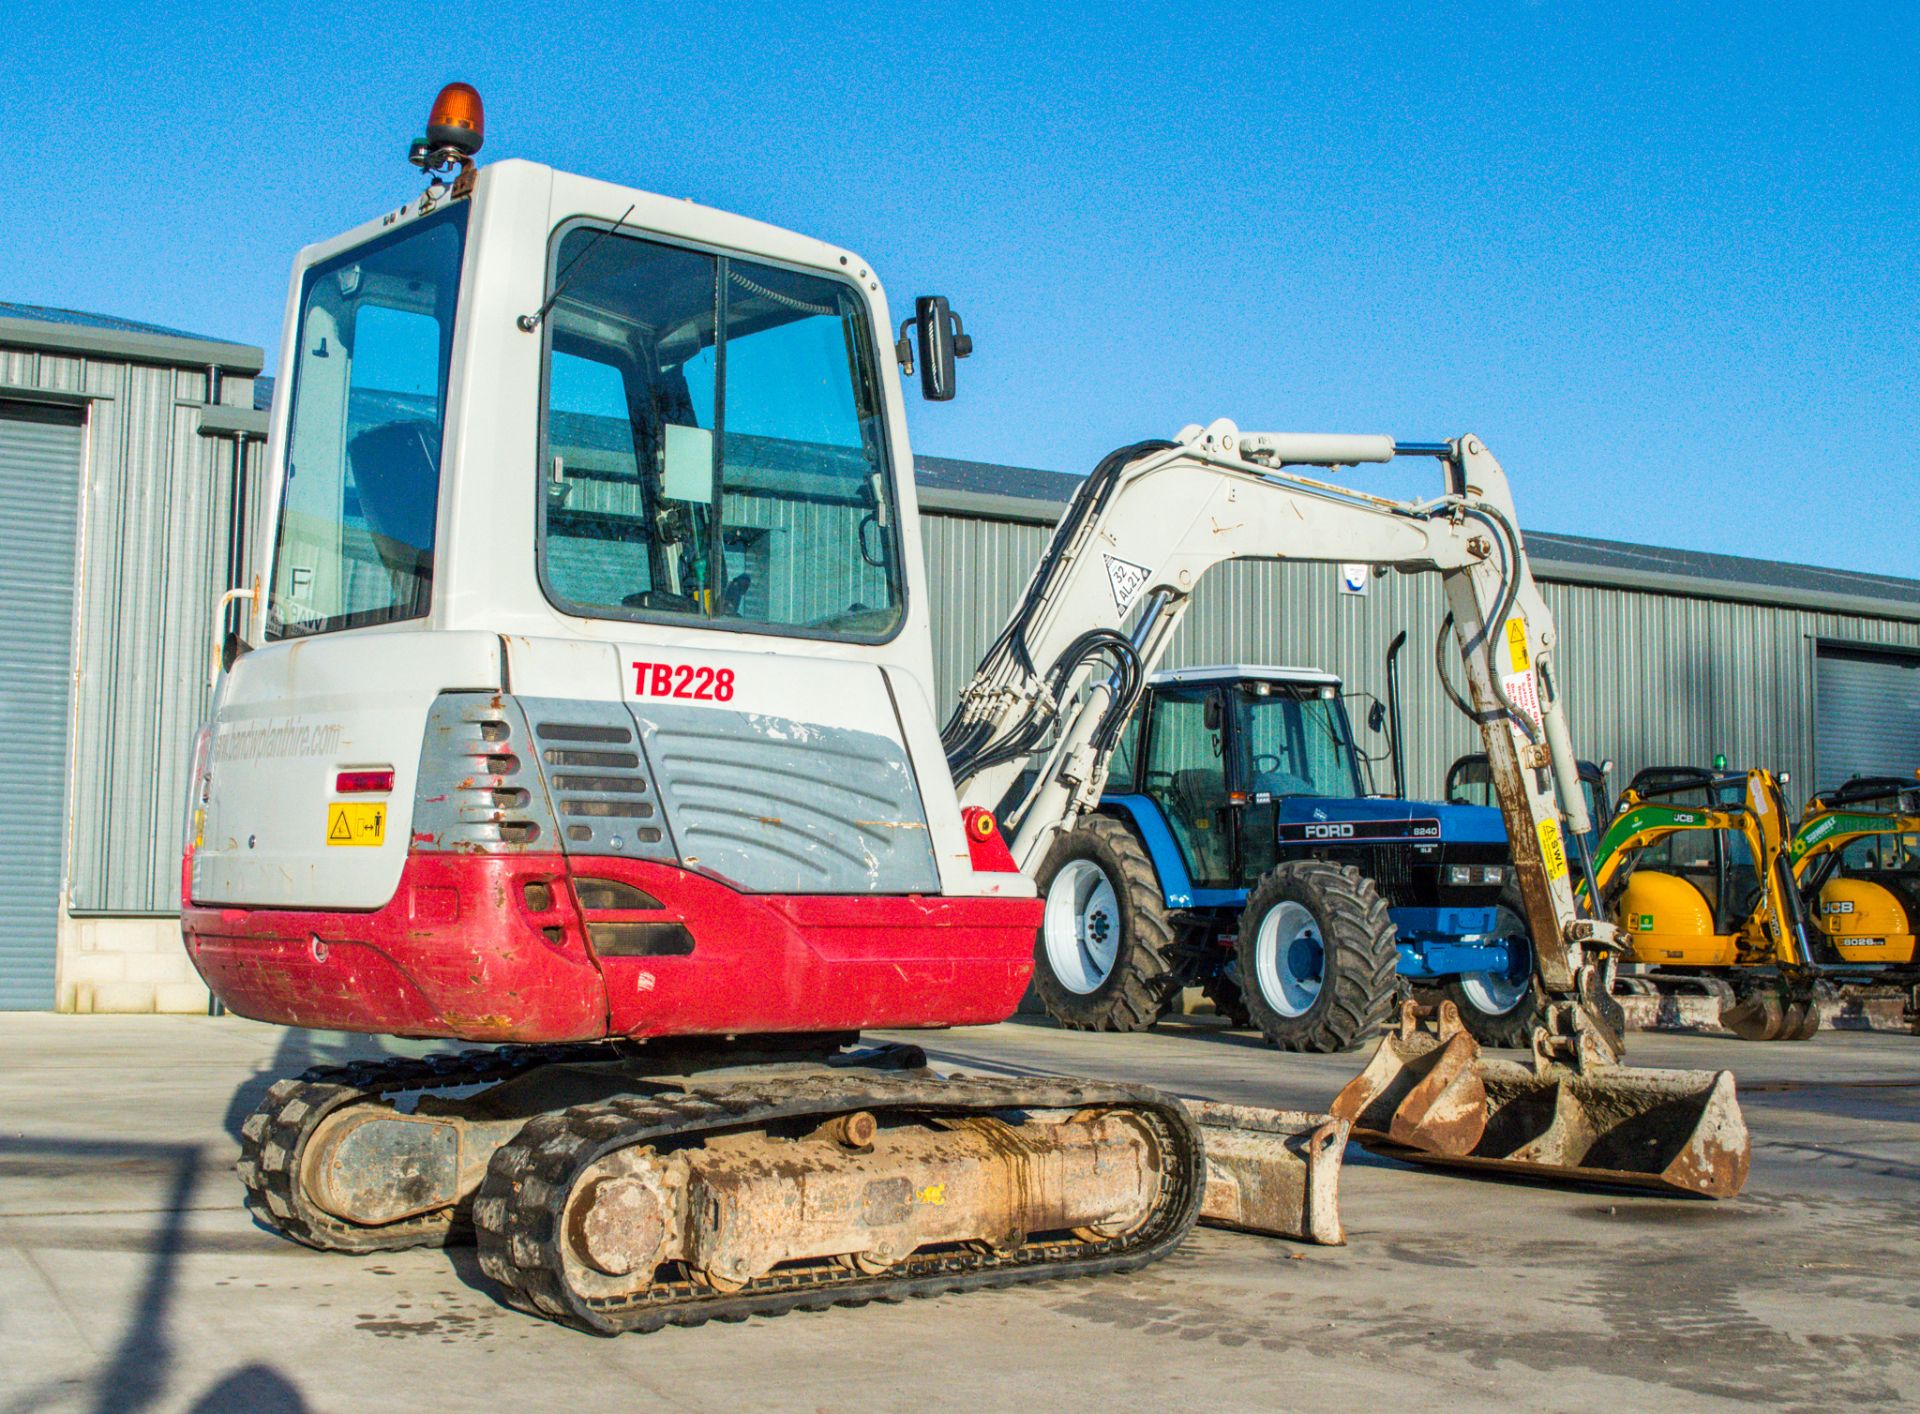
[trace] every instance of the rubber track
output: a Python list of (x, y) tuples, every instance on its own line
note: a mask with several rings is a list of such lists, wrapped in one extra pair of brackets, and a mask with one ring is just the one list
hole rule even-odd
[(570, 1046), (526, 1046), (314, 1067), (297, 1078), (277, 1081), (241, 1127), (241, 1156), (235, 1167), (246, 1189), (246, 1205), (267, 1225), (304, 1244), (321, 1250), (363, 1253), (442, 1245), (465, 1234), (463, 1216), (453, 1207), (373, 1228), (341, 1221), (307, 1202), (296, 1181), (306, 1145), (324, 1118), (344, 1106), (418, 1089), (446, 1089), (501, 1082), (540, 1065), (614, 1058), (610, 1046), (592, 1043)]
[(1326, 965), (1332, 977), (1331, 994), (1311, 1022), (1302, 1027), (1294, 1017), (1284, 1019), (1291, 1033), (1284, 1041), (1262, 1028), (1269, 1044), (1289, 1051), (1327, 1053), (1349, 1050), (1376, 1035), (1391, 1013), (1398, 988), (1396, 935), (1387, 907), (1373, 882), (1354, 866), (1309, 859), (1278, 864), (1255, 888), (1242, 915), (1240, 965), (1244, 973), (1254, 965), (1251, 943), (1255, 932), (1246, 922), (1262, 912), (1268, 882), (1284, 871), (1308, 885), (1334, 915), (1337, 927), (1323, 929), (1323, 945), (1331, 955)]
[[(1166, 1255), (1182, 1241), (1197, 1216), (1206, 1175), (1199, 1132), (1176, 1102), (1145, 1087), (1028, 1077), (935, 1079), (863, 1074), (652, 1097), (625, 1097), (538, 1116), (494, 1156), (472, 1209), (481, 1266), (521, 1309), (601, 1335), (848, 1306), (1040, 1280), (1136, 1270)], [(912, 1255), (884, 1275), (868, 1277), (828, 1260), (781, 1268), (728, 1295), (687, 1279), (657, 1282), (644, 1293), (618, 1298), (585, 1299), (564, 1283), (561, 1247), (567, 1198), (591, 1164), (616, 1149), (864, 1109), (893, 1114), (946, 1115), (1026, 1109), (1070, 1109), (1088, 1107), (1124, 1108), (1146, 1115), (1160, 1134), (1163, 1154), (1170, 1156), (1154, 1218), (1135, 1234), (1102, 1242), (1066, 1238), (1030, 1243), (1011, 1254), (941, 1251)]]

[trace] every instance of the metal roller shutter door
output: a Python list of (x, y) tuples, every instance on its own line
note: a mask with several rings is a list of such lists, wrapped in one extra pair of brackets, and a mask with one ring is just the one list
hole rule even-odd
[(54, 1005), (56, 938), (64, 840), (77, 510), (84, 437), (79, 410), (0, 402), (0, 741), (6, 742), (8, 763), (6, 870), (0, 870), (0, 1010), (49, 1009)]
[(1909, 776), (1920, 767), (1920, 657), (1821, 647), (1817, 665), (1817, 726), (1816, 759), (1819, 789), (1834, 787), (1857, 775)]

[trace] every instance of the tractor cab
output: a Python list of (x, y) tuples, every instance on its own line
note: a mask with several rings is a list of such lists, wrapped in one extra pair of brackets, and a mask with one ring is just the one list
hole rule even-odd
[[(1166, 831), (1155, 857), (1164, 881), (1175, 866), (1191, 887), (1180, 891), (1193, 904), (1221, 903), (1220, 891), (1239, 891), (1293, 852), (1366, 847), (1370, 841), (1409, 843), (1438, 862), (1441, 828), (1433, 805), (1410, 803), (1377, 790), (1371, 760), (1356, 739), (1339, 678), (1319, 670), (1245, 664), (1171, 671), (1155, 675), (1116, 752), (1107, 787), (1109, 797), (1144, 797)], [(1464, 819), (1498, 836), (1498, 812), (1471, 811)]]
[[(1450, 804), (1496, 807), (1491, 766), (1485, 753), (1471, 753), (1457, 758), (1448, 769), (1443, 797)], [(1615, 807), (1608, 785), (1612, 761), (1597, 763), (1581, 759), (1577, 765), (1590, 826), (1583, 839), (1590, 859)]]
[(1329, 799), (1356, 801), (1372, 796), (1365, 759), (1357, 749), (1336, 676), (1311, 670), (1237, 666), (1158, 673), (1123, 736), (1109, 775), (1108, 792), (1145, 795), (1158, 810), (1189, 880), (1199, 889), (1227, 889), (1273, 865), (1280, 817), (1307, 819), (1313, 802)]

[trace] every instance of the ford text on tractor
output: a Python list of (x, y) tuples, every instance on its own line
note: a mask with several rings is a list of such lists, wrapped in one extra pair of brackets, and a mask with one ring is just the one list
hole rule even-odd
[[(861, 1031), (989, 1024), (1012, 1015), (1031, 977), (1037, 857), (1098, 800), (1108, 753), (1198, 578), (1223, 559), (1260, 555), (1394, 563), (1443, 575), (1506, 815), (1548, 1006), (1516, 1086), (1413, 1016), (1357, 1122), (1426, 1157), (1728, 1193), (1745, 1177), (1747, 1139), (1726, 1075), (1629, 1070), (1590, 979), (1612, 929), (1576, 913), (1560, 843), (1556, 779), (1572, 780), (1563, 718), (1546, 677), (1553, 626), (1529, 578), (1504, 474), (1474, 438), (1402, 448), (1386, 437), (1246, 436), (1224, 421), (1110, 455), (1077, 495), (1020, 604), (943, 733), (933, 708), (932, 620), (896, 357), (944, 399), (966, 336), (943, 300), (922, 299), (900, 348), (878, 278), (857, 253), (698, 205), (512, 160), (477, 169), (479, 99), (461, 85), (442, 94), (415, 160), (454, 178), (297, 257), (271, 430), (260, 583), (244, 633), (231, 638), (192, 776), (182, 919), (189, 955), (229, 1009), (275, 1023), (474, 1043), (483, 1049), (313, 1073), (277, 1084), (243, 1127), (242, 1178), (262, 1219), (313, 1247), (363, 1252), (474, 1236), (483, 1269), (524, 1309), (603, 1333), (1142, 1266), (1173, 1249), (1213, 1195), (1204, 1121), (1153, 1089), (1070, 1078), (939, 1076), (912, 1045), (858, 1046)], [(1424, 455), (1445, 483), (1417, 504), (1363, 497), (1288, 466)], [(1503, 699), (1492, 655), (1523, 639), (1540, 663), (1544, 726)], [(987, 811), (1031, 768), (1010, 840)], [(1441, 1115), (1410, 1078), (1451, 1064)], [(1574, 1134), (1543, 1119), (1593, 1111)]]

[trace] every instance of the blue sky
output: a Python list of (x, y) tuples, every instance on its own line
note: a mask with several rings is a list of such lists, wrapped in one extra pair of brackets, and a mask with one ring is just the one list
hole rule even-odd
[(0, 34), (0, 297), (111, 312), (276, 348), (288, 265), (299, 244), (364, 220), (418, 189), (403, 152), (442, 80), (469, 78), (489, 106), (488, 157), (523, 156), (747, 213), (855, 248), (873, 262), (902, 312), (917, 292), (947, 293), (978, 341), (953, 404), (911, 404), (919, 451), (1080, 471), (1113, 446), (1222, 415), (1251, 427), (1484, 435), (1512, 474), (1528, 526), (1915, 576), (1920, 515), (1920, 6), (1559, 5), (1174, 7), (611, 5), (569, 12), (473, 5), (312, 6), (297, 15), (206, 0), (192, 7), (20, 6)]

